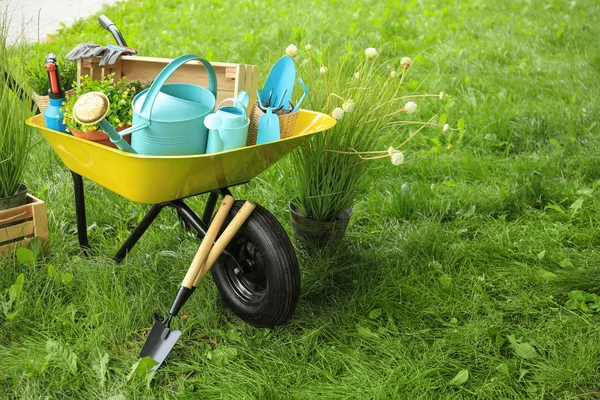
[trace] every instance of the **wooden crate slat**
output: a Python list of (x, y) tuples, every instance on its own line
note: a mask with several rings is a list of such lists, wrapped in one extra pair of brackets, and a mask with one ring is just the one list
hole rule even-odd
[(11, 251), (16, 248), (21, 247), (27, 247), (29, 243), (33, 238), (25, 238), (25, 239), (15, 242), (4, 245), (0, 245), (0, 256), (4, 256), (10, 254)]
[(23, 238), (34, 235), (34, 225), (33, 221), (28, 221), (26, 222), (0, 229), (0, 244), (3, 244), (9, 241), (20, 238)]
[(33, 208), (27, 204), (17, 207), (2, 211), (0, 211), (0, 228), (13, 224), (16, 222), (33, 218)]

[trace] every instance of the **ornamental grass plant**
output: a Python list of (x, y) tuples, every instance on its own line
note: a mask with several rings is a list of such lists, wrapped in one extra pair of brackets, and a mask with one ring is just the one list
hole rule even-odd
[[(317, 221), (332, 221), (346, 209), (352, 207), (364, 185), (370, 160), (389, 159), (393, 165), (398, 166), (404, 163), (404, 153), (399, 150), (425, 127), (438, 127), (448, 132), (450, 126), (435, 121), (437, 116), (433, 115), (425, 122), (414, 119), (418, 106), (415, 100), (421, 97), (446, 97), (444, 93), (434, 94), (421, 94), (405, 91), (403, 84), (412, 66), (412, 60), (408, 57), (397, 58), (384, 46), (380, 49), (329, 45), (320, 50), (308, 43), (301, 52), (293, 43), (286, 49), (286, 53), (295, 58), (299, 75), (311, 90), (304, 107), (332, 115), (337, 121), (336, 126), (324, 133), (316, 135), (291, 154), (292, 177), (288, 180), (296, 197), (291, 202), (306, 216)], [(383, 143), (385, 138), (392, 138), (390, 143)]]
[(32, 101), (30, 95), (18, 86), (24, 83), (21, 79), (18, 83), (13, 79), (24, 76), (25, 60), (24, 54), (20, 49), (18, 44), (8, 45), (8, 31), (10, 23), (9, 15), (6, 9), (0, 11), (0, 65), (2, 69), (0, 73), (0, 198), (13, 196), (18, 190), (22, 182), (32, 144), (32, 136), (31, 129), (25, 123), (26, 118), (32, 115), (31, 105)]

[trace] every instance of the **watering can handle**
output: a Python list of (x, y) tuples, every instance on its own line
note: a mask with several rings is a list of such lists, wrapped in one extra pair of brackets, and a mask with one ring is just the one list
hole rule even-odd
[(248, 118), (246, 109), (243, 104), (235, 98), (226, 98), (220, 102), (216, 108), (216, 111), (220, 109), (222, 104), (228, 102), (232, 102), (236, 108), (240, 109), (243, 113), (244, 119)]
[(216, 100), (217, 94), (217, 78), (213, 67), (208, 61), (196, 55), (188, 54), (179, 57), (170, 62), (159, 74), (154, 81), (145, 98), (140, 111), (140, 117), (149, 122), (150, 122), (153, 105), (162, 87), (172, 74), (180, 67), (189, 61), (196, 60), (200, 61), (206, 68), (208, 75), (209, 86), (208, 90), (213, 94)]

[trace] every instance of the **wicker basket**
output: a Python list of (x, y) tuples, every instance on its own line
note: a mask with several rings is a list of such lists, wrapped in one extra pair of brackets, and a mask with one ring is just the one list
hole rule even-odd
[[(43, 96), (39, 95), (36, 93), (34, 93), (34, 99), (37, 106), (40, 112), (40, 114), (43, 114), (47, 107), (49, 106), (50, 102), (49, 96)], [(75, 91), (75, 87), (65, 92), (66, 96), (74, 95)]]
[[(293, 113), (286, 110), (278, 110), (280, 111), (273, 112), (279, 116), (280, 134), (281, 139), (287, 138), (293, 136), (298, 117), (298, 112)], [(246, 145), (249, 146), (256, 144), (259, 120), (261, 116), (265, 114), (263, 110), (259, 108), (258, 103), (255, 103), (250, 116), (250, 123)]]

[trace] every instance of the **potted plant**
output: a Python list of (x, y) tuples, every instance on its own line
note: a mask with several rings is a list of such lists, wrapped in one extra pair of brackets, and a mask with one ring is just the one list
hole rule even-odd
[(22, 47), (18, 44), (9, 46), (7, 42), (9, 21), (5, 14), (0, 9), (0, 66), (10, 66), (10, 69), (0, 73), (0, 234), (0, 255), (7, 253), (16, 247), (27, 243), (32, 237), (37, 236), (42, 239), (42, 245), (46, 247), (47, 239), (47, 227), (45, 203), (28, 194), (28, 189), (23, 180), (32, 144), (32, 132), (30, 127), (25, 124), (25, 120), (32, 115), (30, 92), (21, 89), (28, 83), (24, 80), (27, 76), (24, 68), (26, 55)]
[[(129, 82), (125, 76), (116, 82), (113, 82), (114, 73), (102, 77), (98, 81), (87, 75), (82, 77), (73, 94), (67, 95), (65, 105), (63, 110), (65, 117), (65, 124), (68, 130), (75, 136), (96, 142), (107, 146), (116, 147), (110, 140), (108, 136), (96, 125), (83, 125), (74, 120), (72, 113), (73, 106), (79, 97), (86, 93), (94, 91), (100, 91), (107, 95), (110, 101), (110, 108), (106, 117), (113, 126), (119, 131), (131, 126), (132, 120), (132, 102), (136, 94), (148, 86), (138, 81)], [(124, 138), (130, 143), (130, 134)]]
[(415, 118), (418, 107), (416, 101), (424, 97), (446, 98), (445, 94), (416, 94), (402, 88), (412, 63), (410, 58), (382, 60), (381, 49), (369, 48), (363, 51), (347, 50), (345, 46), (329, 46), (339, 53), (315, 55), (315, 51), (310, 44), (305, 47), (306, 51), (299, 55), (296, 47), (291, 44), (285, 52), (295, 58), (299, 74), (310, 88), (310, 95), (306, 104), (309, 109), (331, 114), (337, 121), (336, 126), (322, 134), (316, 135), (291, 154), (290, 160), (291, 176), (288, 180), (295, 196), (290, 203), (293, 235), (317, 244), (340, 240), (344, 236), (354, 203), (365, 186), (370, 160), (387, 159), (394, 167), (404, 163), (404, 154), (399, 150), (425, 127), (437, 127), (446, 131), (450, 129), (449, 125), (433, 116), (426, 121), (420, 121)]
[[(28, 65), (27, 70), (29, 85), (32, 89), (34, 93), (34, 100), (42, 115), (49, 104), (48, 90), (49, 88), (49, 80), (48, 73), (45, 67), (45, 57), (40, 57), (36, 55)], [(58, 71), (63, 89), (65, 90), (66, 94), (71, 94), (75, 92), (74, 87), (77, 77), (77, 63), (70, 62), (60, 57), (57, 62), (58, 66)]]

